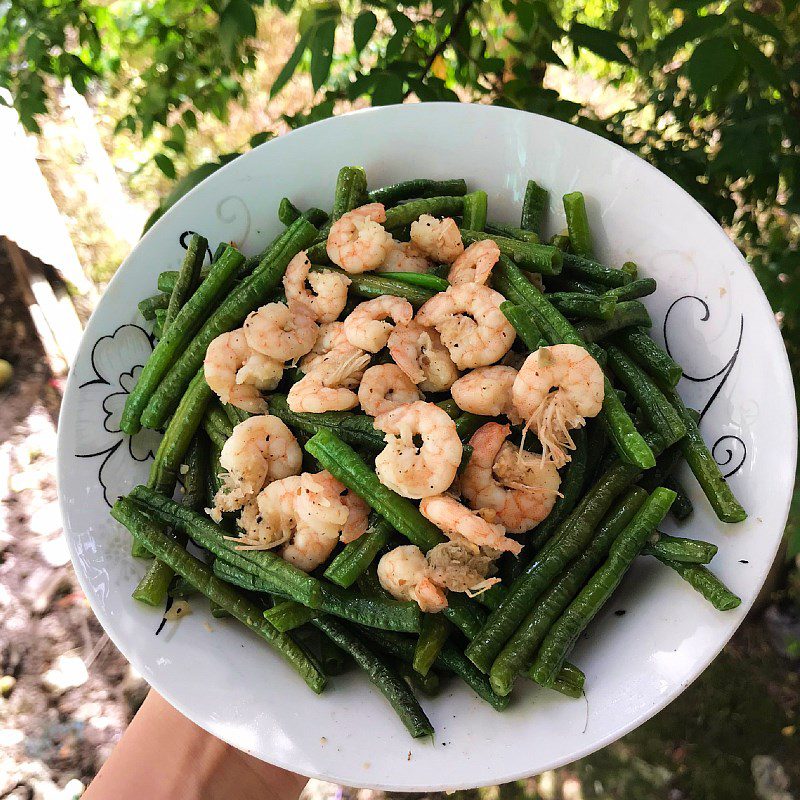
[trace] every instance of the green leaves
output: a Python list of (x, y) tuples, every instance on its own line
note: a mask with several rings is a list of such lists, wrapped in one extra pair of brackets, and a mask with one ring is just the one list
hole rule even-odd
[(686, 67), (686, 74), (690, 81), (694, 92), (698, 97), (703, 98), (707, 96), (711, 89), (724, 83), (735, 71), (740, 64), (740, 57), (731, 39), (724, 37), (713, 37), (700, 42), (695, 49)]
[(311, 43), (311, 62), (310, 69), (313, 89), (316, 93), (328, 78), (332, 62), (336, 24), (336, 19), (329, 19), (317, 26)]
[(377, 18), (373, 11), (367, 10), (361, 13), (356, 19), (353, 25), (353, 37), (355, 53), (358, 57), (366, 46), (373, 34), (377, 26)]
[(629, 58), (618, 46), (619, 42), (623, 41), (622, 37), (608, 31), (586, 25), (581, 23), (573, 22), (570, 28), (569, 34), (574, 48), (585, 48), (608, 61), (629, 64)]
[(222, 45), (230, 58), (234, 53), (241, 40), (247, 37), (255, 36), (257, 28), (255, 14), (248, 0), (229, 0), (220, 14), (219, 23), (219, 36)]
[(676, 28), (664, 37), (661, 41), (657, 43), (656, 50), (658, 56), (665, 59), (671, 57), (677, 49), (684, 45), (715, 32), (725, 25), (726, 19), (724, 15), (710, 14), (702, 17), (691, 17), (680, 26)]
[(154, 158), (155, 163), (165, 176), (173, 180), (176, 178), (176, 171), (174, 163), (168, 156), (163, 153), (159, 153)]
[(270, 99), (280, 92), (280, 91), (292, 77), (298, 66), (302, 57), (305, 52), (314, 33), (313, 28), (302, 34), (294, 50), (276, 78), (270, 90)]

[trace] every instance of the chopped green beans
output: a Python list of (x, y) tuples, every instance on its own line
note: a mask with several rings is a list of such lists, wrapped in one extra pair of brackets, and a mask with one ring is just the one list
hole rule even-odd
[(631, 282), (632, 278), (628, 273), (620, 269), (611, 268), (590, 259), (582, 257), (573, 253), (564, 253), (563, 258), (563, 272), (565, 277), (576, 278), (591, 281), (606, 287), (613, 288), (619, 287)]
[[(540, 239), (537, 233), (513, 226), (500, 223), (488, 223), (482, 228), (486, 233), (490, 234), (532, 243), (539, 243)], [(465, 227), (468, 227), (465, 222)]]
[(618, 301), (613, 296), (605, 295), (591, 295), (578, 292), (558, 292), (547, 295), (547, 299), (554, 305), (556, 309), (566, 316), (590, 319), (608, 320), (612, 318)]
[(681, 442), (681, 450), (685, 459), (707, 497), (719, 519), (725, 522), (734, 523), (743, 521), (748, 515), (737, 500), (719, 469), (719, 467), (705, 443), (695, 420), (674, 388), (665, 389), (666, 397), (677, 411), (683, 421), (687, 431), (685, 438)]
[(313, 621), (314, 625), (351, 656), (364, 671), (369, 679), (387, 699), (411, 735), (416, 739), (433, 734), (433, 727), (411, 691), (403, 680), (391, 666), (371, 649), (345, 624), (326, 616), (322, 616)]
[(419, 637), (416, 643), (413, 660), (413, 667), (416, 672), (423, 676), (427, 675), (430, 669), (435, 662), (447, 640), (452, 629), (446, 619), (439, 614), (424, 614)]
[(169, 304), (170, 294), (160, 293), (141, 300), (138, 304), (138, 309), (143, 318), (148, 321), (156, 319), (156, 312), (160, 310), (166, 310)]
[(470, 193), (464, 196), (463, 224), (464, 228), (475, 231), (483, 231), (486, 225), (487, 219), (488, 197), (485, 191), (479, 190)]
[(394, 530), (384, 519), (376, 517), (371, 522), (367, 531), (354, 541), (347, 544), (328, 566), (323, 576), (333, 583), (344, 588), (350, 587), (369, 567), (382, 549), (387, 546), (394, 534)]
[[(308, 222), (301, 219), (288, 229), (278, 246), (270, 248), (251, 276), (235, 288), (230, 293), (213, 311), (191, 341), (185, 347), (182, 353), (164, 376), (141, 415), (142, 424), (156, 429), (161, 426), (177, 405), (181, 394), (191, 377), (202, 365), (208, 345), (219, 335), (236, 327), (278, 287), (290, 260), (310, 243), (317, 230)], [(180, 314), (179, 318), (166, 334), (159, 346), (164, 343), (180, 325)], [(181, 312), (185, 311), (202, 291), (205, 281)], [(153, 360), (156, 350), (147, 363)], [(225, 256), (218, 263), (224, 263)], [(204, 313), (210, 310), (207, 306)]]
[(278, 215), (279, 221), (284, 225), (288, 226), (297, 221), (301, 216), (317, 227), (325, 224), (328, 219), (327, 213), (318, 208), (310, 208), (305, 212), (301, 212), (297, 207), (293, 205), (289, 199), (284, 197), (279, 204)]
[(686, 427), (677, 412), (648, 375), (620, 349), (613, 345), (609, 345), (606, 350), (609, 365), (624, 387), (632, 396), (643, 413), (651, 429), (659, 433), (667, 447), (681, 440), (686, 434)]
[(170, 297), (166, 316), (161, 326), (162, 335), (166, 332), (175, 319), (179, 311), (185, 304), (189, 297), (193, 294), (200, 282), (200, 272), (208, 245), (207, 239), (195, 233), (190, 238), (185, 257), (178, 274), (177, 280)]
[(547, 345), (547, 341), (543, 336), (541, 332), (525, 307), (507, 301), (500, 304), (500, 309), (530, 352), (534, 352), (540, 348)]
[(528, 180), (523, 202), (520, 225), (522, 229), (536, 232), (540, 237), (544, 216), (548, 207), (549, 197), (547, 190), (540, 186), (533, 180)]
[(656, 558), (671, 568), (704, 597), (718, 610), (723, 611), (731, 610), (741, 605), (741, 599), (730, 591), (713, 573), (704, 566), (700, 564), (684, 563), (664, 558), (656, 553)]
[(333, 431), (344, 441), (352, 445), (364, 448), (374, 455), (385, 448), (384, 434), (373, 427), (373, 418), (363, 414), (333, 411), (320, 413), (292, 412), (289, 408), (286, 395), (271, 394), (268, 400), (269, 410), (272, 415), (276, 416), (293, 429), (313, 434), (320, 430), (325, 429)]
[(467, 187), (466, 182), (463, 178), (438, 180), (419, 178), (404, 181), (379, 188), (369, 192), (368, 197), (369, 202), (377, 202), (388, 205), (402, 201), (417, 198), (427, 198), (441, 196), (461, 196), (467, 194)]
[(436, 292), (444, 292), (450, 285), (448, 281), (435, 275), (427, 273), (397, 272), (381, 272), (380, 276), (385, 279), (420, 287)]
[(271, 644), (276, 650), (298, 673), (312, 690), (319, 693), (324, 689), (326, 680), (321, 671), (289, 637), (276, 631), (263, 617), (260, 609), (229, 586), (215, 577), (209, 567), (186, 551), (182, 546), (164, 534), (163, 530), (151, 520), (128, 499), (120, 499), (112, 509), (112, 516), (130, 530), (136, 538), (144, 541), (151, 552), (194, 586), (202, 593)]
[(374, 471), (368, 467), (355, 451), (330, 430), (321, 429), (305, 444), (305, 449), (319, 461), (321, 465), (342, 483), (361, 497), (399, 532), (426, 552), (445, 540), (438, 528), (428, 521), (410, 501), (402, 497), (380, 483)]
[(592, 248), (591, 233), (583, 193), (576, 191), (564, 195), (563, 200), (568, 232), (573, 252), (578, 256), (589, 259), (592, 255)]
[(562, 252), (551, 245), (547, 245), (521, 241), (489, 234), (467, 229), (461, 229), (461, 235), (465, 244), (471, 244), (475, 242), (490, 239), (498, 245), (501, 253), (509, 258), (521, 268), (546, 275), (554, 275), (560, 273), (562, 266)]
[(445, 217), (462, 216), (464, 209), (464, 196), (438, 196), (424, 199), (414, 200), (394, 207), (386, 211), (386, 219), (382, 226), (388, 230), (395, 230), (411, 224), (418, 219), (420, 215), (426, 214), (436, 217)]
[(616, 334), (614, 340), (625, 352), (654, 378), (659, 385), (670, 387), (675, 387), (682, 376), (682, 368), (642, 330), (635, 328), (629, 328)]
[(639, 298), (653, 294), (656, 291), (657, 285), (655, 280), (651, 278), (644, 278), (642, 279), (634, 280), (623, 286), (611, 289), (605, 292), (605, 296), (614, 297), (617, 301), (622, 302)]
[[(658, 486), (645, 501), (632, 520), (617, 537), (611, 546), (607, 559), (592, 577), (550, 630), (541, 645), (532, 671), (535, 681), (546, 686), (552, 685), (569, 651), (577, 638), (607, 601), (636, 557), (646, 544), (648, 537), (665, 516), (675, 496), (670, 490)], [(492, 682), (496, 691), (498, 686)]]
[(318, 611), (305, 606), (292, 600), (286, 600), (278, 603), (270, 609), (264, 611), (264, 616), (280, 633), (286, 633), (308, 623), (318, 615)]
[(677, 561), (685, 563), (708, 564), (716, 554), (718, 550), (717, 546), (708, 542), (672, 536), (664, 533), (656, 532), (655, 541), (651, 541), (645, 549), (646, 553), (658, 557), (663, 560)]
[(507, 694), (517, 676), (532, 664), (536, 651), (550, 628), (585, 584), (588, 578), (606, 556), (613, 541), (632, 519), (648, 495), (642, 489), (632, 489), (606, 516), (581, 554), (562, 572), (560, 576), (537, 600), (519, 627), (495, 660), (491, 668), (492, 684), (496, 690), (502, 686), (501, 694)]
[(632, 300), (617, 303), (613, 316), (607, 320), (587, 321), (576, 324), (576, 330), (579, 336), (586, 342), (596, 342), (620, 330), (631, 327), (650, 327), (652, 322), (645, 306), (637, 300)]

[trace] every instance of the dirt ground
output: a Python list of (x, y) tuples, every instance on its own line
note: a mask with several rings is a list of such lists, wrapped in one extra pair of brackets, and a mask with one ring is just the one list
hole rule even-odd
[[(55, 438), (59, 394), (46, 369), (30, 320), (4, 275), (0, 312), (0, 356), (15, 365), (15, 379), (0, 394), (0, 660), (0, 798), (23, 800), (66, 800), (80, 795), (119, 738), (148, 689), (103, 634), (73, 576), (61, 530), (55, 479)], [(616, 798), (627, 800), (696, 800), (737, 799), (786, 800), (800, 796), (800, 674), (782, 652), (781, 633), (790, 622), (773, 605), (746, 623), (730, 645), (696, 684), (659, 716), (619, 742), (569, 767), (505, 786), (457, 793), (463, 800)], [(383, 800), (383, 794), (311, 781), (306, 800)]]

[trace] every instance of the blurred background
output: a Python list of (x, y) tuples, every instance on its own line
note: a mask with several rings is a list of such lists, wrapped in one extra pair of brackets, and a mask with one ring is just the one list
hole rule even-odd
[[(0, 624), (0, 798), (77, 798), (110, 752), (147, 690), (99, 628), (72, 574), (60, 526), (54, 478), (55, 429), (63, 383), (85, 322), (109, 278), (148, 225), (189, 189), (235, 156), (295, 127), (366, 105), (439, 100), (500, 104), (556, 117), (618, 142), (654, 164), (689, 192), (726, 228), (761, 282), (781, 326), (795, 376), (800, 375), (800, 16), (798, 0), (706, 3), (701, 0), (566, 0), (432, 0), (428, 2), (296, 2), (292, 0), (0, 0)], [(664, 712), (619, 742), (568, 767), (509, 785), (458, 794), (460, 798), (570, 800), (587, 798), (792, 800), (800, 795), (800, 535), (797, 495), (782, 551), (747, 623), (704, 675)], [(380, 793), (311, 782), (307, 797), (369, 800)]]

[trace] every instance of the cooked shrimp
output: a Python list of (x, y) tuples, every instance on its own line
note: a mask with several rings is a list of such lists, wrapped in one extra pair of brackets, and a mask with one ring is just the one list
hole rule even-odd
[(305, 251), (301, 251), (290, 262), (282, 279), (287, 301), (290, 305), (295, 302), (300, 303), (309, 308), (316, 321), (320, 323), (329, 323), (337, 319), (345, 307), (347, 300), (348, 290), (351, 280), (346, 276), (334, 271), (309, 272), (311, 264)]
[(332, 224), (327, 241), (326, 249), (329, 258), (348, 273), (359, 273), (375, 269), (383, 263), (393, 246), (394, 241), (391, 235), (379, 224), (385, 221), (386, 217), (384, 206), (379, 203), (370, 203), (346, 213)]
[(376, 428), (386, 433), (387, 446), (375, 459), (375, 471), (381, 483), (405, 497), (416, 499), (438, 494), (446, 490), (453, 483), (462, 455), (463, 449), (453, 420), (435, 404), (419, 401), (400, 406), (377, 417), (374, 423)]
[(319, 328), (310, 309), (303, 304), (294, 302), (289, 305), (281, 303), (270, 303), (249, 314), (244, 323), (245, 336), (251, 348), (279, 361), (293, 361), (308, 353), (312, 348), (316, 340)]
[(353, 363), (359, 363), (363, 367), (369, 360), (364, 351), (350, 344), (344, 332), (344, 323), (338, 321), (321, 325), (318, 338), (310, 352), (299, 363), (300, 368), (305, 374), (317, 370), (329, 378), (333, 384), (354, 388), (358, 385), (363, 375), (363, 369), (353, 369)]
[(439, 585), (454, 592), (466, 592), (488, 588), (500, 580), (494, 579), (486, 580), (493, 566), (492, 558), (478, 547), (467, 542), (449, 541), (437, 545), (426, 554), (432, 580)]
[(369, 507), (364, 500), (346, 487), (327, 471), (322, 471), (314, 475), (306, 473), (302, 475), (301, 489), (296, 506), (298, 521), (320, 532), (334, 531), (344, 544), (356, 540), (366, 531), (369, 512)]
[(489, 522), (477, 513), (464, 506), (451, 496), (443, 494), (423, 498), (420, 503), (419, 510), (427, 519), (437, 526), (451, 539), (455, 541), (465, 540), (479, 547), (485, 547), (504, 552), (509, 552), (518, 555), (522, 548), (522, 544), (505, 536), (506, 530), (503, 525)]
[(422, 253), (434, 261), (445, 263), (452, 263), (465, 251), (458, 226), (453, 218), (446, 218), (439, 220), (432, 216), (423, 213), (418, 220), (412, 223), (410, 231), (411, 240)]
[(290, 429), (277, 417), (270, 415), (261, 415), (251, 417), (235, 426), (232, 434), (223, 447), (220, 456), (220, 466), (227, 471), (223, 484), (215, 496), (214, 507), (220, 511), (233, 511), (243, 506), (259, 492), (266, 483), (296, 474), (300, 471), (302, 464), (302, 451)]
[(391, 333), (395, 326), (409, 323), (414, 315), (413, 308), (408, 300), (390, 295), (382, 295), (373, 299), (360, 303), (344, 320), (344, 332), (350, 344), (363, 350), (374, 353), (385, 347)]
[(327, 385), (323, 375), (317, 371), (312, 371), (292, 386), (287, 396), (288, 407), (294, 412), (322, 413), (326, 411), (341, 410), (349, 410), (356, 407), (359, 402), (357, 394), (352, 390), (343, 385)]
[(488, 287), (473, 283), (449, 287), (445, 292), (439, 293), (426, 302), (418, 311), (416, 320), (419, 324), (436, 327), (456, 366), (465, 369), (490, 365), (502, 358), (510, 350), (515, 338), (515, 331), (498, 306), (504, 301), (503, 296)]
[(370, 416), (377, 416), (402, 405), (424, 399), (423, 395), (406, 374), (396, 364), (383, 364), (370, 367), (365, 371), (358, 390), (358, 400), (363, 411)]
[(523, 533), (533, 528), (550, 514), (556, 499), (561, 479), (554, 464), (531, 454), (520, 453), (515, 446), (506, 441), (510, 428), (490, 421), (477, 430), (469, 441), (473, 451), (469, 461), (459, 477), (459, 486), (462, 495), (472, 509), (494, 509), (496, 520), (512, 533)]
[[(267, 409), (267, 405), (259, 390), (262, 386), (266, 389), (274, 388), (283, 370), (282, 364), (259, 361), (265, 356), (260, 356), (250, 363), (251, 359), (256, 355), (247, 343), (242, 328), (218, 336), (208, 346), (204, 362), (204, 375), (209, 386), (224, 403), (228, 403), (254, 414), (263, 414)], [(237, 380), (241, 371), (245, 373), (242, 380)]]
[(416, 545), (405, 545), (396, 548), (385, 554), (380, 560), (377, 567), (377, 574), (382, 587), (398, 600), (409, 600), (417, 602), (421, 610), (427, 613), (436, 613), (448, 607), (447, 599), (443, 591), (431, 580), (429, 567), (425, 556)]
[(448, 280), (452, 286), (466, 283), (473, 283), (486, 284), (492, 269), (499, 259), (500, 253), (499, 246), (492, 240), (488, 239), (475, 242), (466, 248), (462, 254), (453, 262), (448, 274)]
[(494, 417), (505, 414), (513, 424), (519, 424), (521, 420), (512, 402), (512, 387), (518, 371), (509, 366), (495, 365), (475, 369), (458, 379), (450, 388), (452, 398), (461, 409), (474, 414)]
[(374, 271), (378, 273), (385, 272), (396, 272), (425, 273), (429, 271), (431, 263), (413, 242), (404, 242), (394, 241), (392, 247), (383, 263)]
[(604, 373), (594, 358), (582, 347), (570, 343), (539, 348), (526, 359), (513, 384), (512, 395), (514, 406), (530, 428), (536, 432), (543, 449), (542, 459), (551, 457), (558, 468), (571, 459), (564, 451), (576, 447), (568, 431), (584, 426), (586, 417), (595, 417), (601, 410), (604, 396)]
[(396, 327), (390, 335), (388, 342), (389, 352), (395, 362), (423, 392), (438, 392), (448, 390), (460, 375), (450, 356), (448, 349), (442, 344), (439, 334), (434, 328), (425, 328), (413, 320), (406, 325)]
[(280, 513), (281, 520), (276, 522), (274, 513), (265, 514), (260, 506), (271, 510), (277, 502), (283, 508), (290, 508), (299, 482), (297, 475), (292, 477), (273, 482), (263, 489), (256, 498), (249, 500), (242, 510), (238, 520), (238, 525), (242, 532), (240, 536), (232, 539), (236, 544), (236, 550), (258, 550), (275, 548), (290, 540), (293, 530), (289, 517), (284, 510)]

